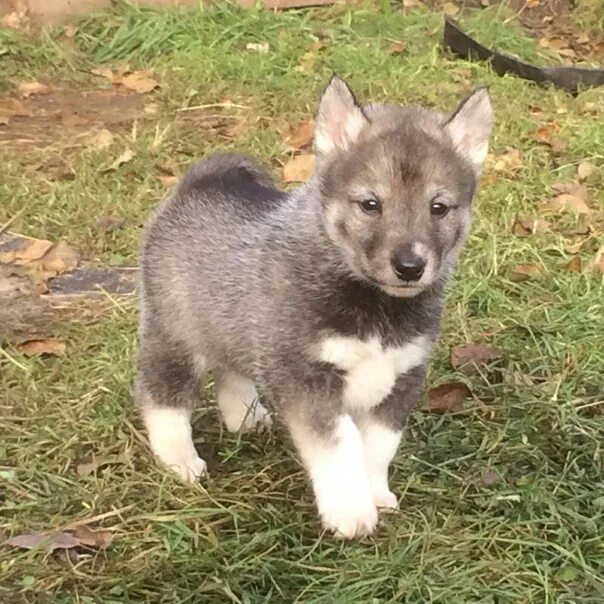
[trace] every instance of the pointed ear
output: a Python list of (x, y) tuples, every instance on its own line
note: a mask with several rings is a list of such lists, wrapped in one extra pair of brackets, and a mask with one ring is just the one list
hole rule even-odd
[(323, 94), (320, 103), (316, 120), (314, 144), (316, 152), (320, 154), (327, 154), (337, 149), (344, 150), (356, 141), (361, 130), (368, 121), (352, 92), (346, 83), (337, 76), (333, 76)]
[(459, 153), (467, 159), (479, 174), (488, 151), (488, 143), (493, 121), (493, 113), (489, 95), (485, 87), (476, 90), (464, 99), (463, 99), (444, 126), (452, 140)]

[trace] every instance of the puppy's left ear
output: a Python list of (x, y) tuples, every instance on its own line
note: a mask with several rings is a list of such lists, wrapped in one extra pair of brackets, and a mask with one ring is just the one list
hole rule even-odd
[(462, 100), (456, 109), (446, 122), (444, 127), (450, 136), (457, 151), (470, 162), (476, 172), (480, 173), (484, 161), (488, 152), (488, 143), (493, 123), (493, 111), (487, 88), (479, 88)]

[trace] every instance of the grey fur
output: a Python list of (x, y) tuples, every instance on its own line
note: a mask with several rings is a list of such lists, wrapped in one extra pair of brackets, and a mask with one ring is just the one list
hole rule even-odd
[[(216, 155), (193, 167), (172, 196), (161, 205), (146, 229), (142, 250), (140, 357), (137, 398), (140, 405), (192, 407), (203, 371), (231, 372), (251, 379), (293, 432), (301, 426), (319, 441), (330, 439), (335, 420), (342, 411), (343, 371), (315, 357), (317, 341), (329, 334), (367, 338), (377, 335), (384, 345), (401, 345), (422, 333), (434, 342), (438, 332), (444, 289), (469, 227), (471, 201), (475, 191), (479, 171), (448, 129), (447, 117), (421, 109), (376, 105), (360, 108), (342, 81), (333, 80), (324, 95), (317, 125), (335, 148), (319, 153), (315, 174), (307, 184), (288, 194), (274, 188), (270, 176), (250, 159), (234, 154)], [(399, 429), (418, 396), (426, 368), (421, 366), (399, 378), (391, 394), (373, 412), (375, 419)], [(416, 243), (427, 257), (427, 280), (402, 290), (389, 264), (393, 254)], [(384, 213), (368, 217), (356, 203), (364, 196), (380, 196)], [(428, 203), (436, 195), (457, 208), (440, 220), (430, 214)], [(357, 121), (344, 133), (332, 113), (343, 109)], [(463, 105), (452, 118), (471, 133), (472, 116), (463, 116)]]

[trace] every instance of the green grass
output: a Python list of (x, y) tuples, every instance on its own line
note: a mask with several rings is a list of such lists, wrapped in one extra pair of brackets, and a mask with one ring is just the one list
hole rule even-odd
[[(92, 327), (65, 325), (68, 355), (64, 358), (26, 359), (9, 345), (0, 356), (0, 536), (63, 526), (76, 519), (113, 513), (95, 525), (115, 528), (115, 541), (106, 552), (49, 555), (0, 548), (0, 598), (3, 602), (104, 603), (153, 602), (299, 602), (600, 603), (604, 592), (604, 483), (602, 461), (604, 434), (604, 285), (601, 276), (561, 270), (570, 257), (563, 245), (580, 220), (572, 216), (552, 217), (553, 233), (522, 239), (510, 234), (514, 215), (536, 216), (540, 202), (552, 194), (554, 182), (575, 180), (578, 161), (589, 160), (596, 168), (586, 182), (598, 211), (604, 211), (604, 95), (597, 89), (573, 97), (511, 77), (497, 77), (484, 64), (461, 62), (440, 49), (441, 17), (423, 10), (404, 12), (380, 4), (278, 13), (225, 9), (161, 13), (119, 6), (112, 14), (83, 21), (70, 47), (56, 30), (33, 38), (1, 33), (2, 90), (11, 93), (14, 79), (36, 78), (73, 91), (103, 88), (109, 84), (89, 72), (95, 66), (128, 62), (133, 69), (150, 69), (161, 82), (162, 90), (142, 98), (138, 124), (114, 128), (114, 141), (106, 150), (74, 145), (57, 130), (51, 144), (1, 148), (0, 224), (24, 207), (19, 229), (29, 235), (70, 241), (91, 264), (135, 263), (142, 224), (166, 189), (157, 166), (169, 167), (178, 175), (197, 158), (220, 147), (249, 151), (275, 170), (289, 157), (281, 143), (289, 125), (309, 116), (332, 69), (347, 77), (362, 98), (452, 108), (469, 86), (490, 85), (497, 118), (491, 151), (499, 155), (509, 146), (521, 149), (525, 164), (516, 176), (488, 174), (477, 202), (473, 231), (452, 286), (441, 340), (429, 376), (430, 385), (457, 378), (467, 381), (476, 397), (463, 412), (441, 416), (414, 413), (392, 470), (392, 486), (400, 501), (400, 512), (382, 517), (377, 535), (361, 543), (341, 543), (321, 533), (307, 480), (280, 433), (235, 438), (221, 430), (210, 387), (196, 417), (196, 444), (209, 465), (210, 479), (195, 487), (183, 486), (153, 463), (130, 398), (136, 357), (136, 313), (133, 305), (116, 306), (112, 315)], [(469, 378), (452, 370), (447, 359), (450, 346), (467, 342), (490, 342), (503, 349), (504, 358)], [(96, 474), (79, 479), (73, 466), (88, 456), (118, 453), (131, 450), (132, 463), (102, 467)], [(556, 121), (567, 147), (558, 157), (532, 139), (536, 128)], [(546, 269), (539, 280), (514, 283), (508, 277), (514, 264), (540, 262)], [(225, 97), (246, 108), (215, 109), (218, 119), (180, 108), (223, 102)], [(296, 71), (302, 57), (319, 39), (326, 42), (313, 71)], [(127, 216), (125, 229), (101, 234), (95, 225), (101, 215)], [(581, 254), (587, 262), (604, 239), (594, 218), (595, 230)], [(127, 146), (137, 153), (133, 160), (114, 171), (103, 172)], [(51, 160), (66, 162), (75, 172), (74, 180), (56, 179)], [(393, 39), (406, 42), (408, 51), (396, 57), (383, 52)], [(241, 49), (246, 42), (269, 42), (266, 55)], [(227, 114), (245, 121), (234, 137), (229, 139)], [(494, 39), (500, 27), (493, 20), (482, 41)], [(143, 105), (157, 103), (159, 114), (144, 114)]]

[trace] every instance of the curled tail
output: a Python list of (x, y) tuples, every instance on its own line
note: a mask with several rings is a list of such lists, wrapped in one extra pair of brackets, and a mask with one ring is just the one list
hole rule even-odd
[(251, 159), (243, 155), (235, 153), (220, 153), (210, 157), (193, 166), (186, 174), (180, 184), (179, 191), (185, 193), (200, 188), (206, 188), (215, 185), (223, 186), (232, 183), (240, 183), (244, 182), (253, 183), (266, 187), (274, 187), (274, 182), (268, 171)]

